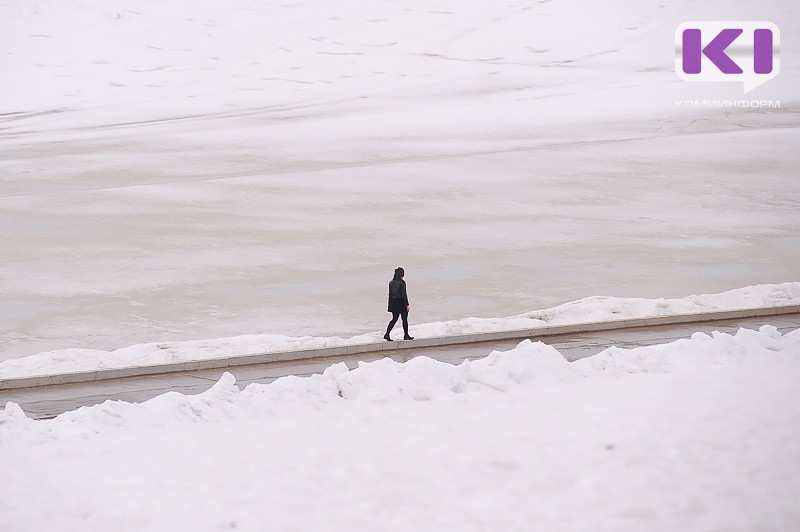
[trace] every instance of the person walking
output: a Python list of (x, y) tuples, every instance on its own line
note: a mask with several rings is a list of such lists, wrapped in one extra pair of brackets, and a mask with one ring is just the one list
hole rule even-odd
[(390, 334), (398, 319), (398, 317), (402, 317), (402, 324), (404, 332), (404, 340), (413, 340), (414, 338), (409, 335), (408, 326), (408, 314), (410, 309), (404, 277), (404, 270), (401, 266), (395, 269), (393, 278), (389, 284), (389, 289), (388, 312), (392, 313), (392, 319), (388, 325), (386, 333), (383, 338), (388, 341), (392, 341)]

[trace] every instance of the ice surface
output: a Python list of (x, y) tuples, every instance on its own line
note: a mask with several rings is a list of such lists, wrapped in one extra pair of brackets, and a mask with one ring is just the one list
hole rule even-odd
[[(45, 2), (0, 1), (0, 68), (0, 115), (0, 360), (69, 347), (110, 351), (136, 344), (252, 334), (353, 336), (384, 326), (385, 286), (395, 266), (406, 267), (414, 324), (517, 314), (591, 296), (673, 298), (758, 284), (796, 281), (800, 250), (797, 69), (789, 58), (798, 56), (798, 16), (789, 2), (638, 2), (430, 1), (376, 2), (146, 1), (57, 0)], [(685, 20), (715, 20), (723, 13), (726, 20), (772, 20), (784, 32), (782, 73), (747, 97), (782, 101), (780, 110), (675, 108), (675, 99), (740, 99), (739, 84), (694, 84), (678, 80), (673, 71), (674, 29)]]
[(0, 414), (0, 509), (5, 529), (85, 531), (194, 530), (507, 530), (622, 531), (795, 530), (800, 526), (797, 432), (800, 428), (800, 332), (781, 335), (773, 326), (730, 334), (695, 334), (691, 339), (630, 350), (612, 349), (570, 364), (552, 347), (526, 340), (515, 349), (456, 366), (421, 357), (402, 364), (386, 359), (348, 370), (342, 363), (310, 378), (286, 377), (267, 385), (251, 384), (241, 391), (229, 373), (205, 393), (191, 397), (172, 392), (138, 405), (113, 401), (63, 414), (50, 421), (32, 421), (12, 402)]

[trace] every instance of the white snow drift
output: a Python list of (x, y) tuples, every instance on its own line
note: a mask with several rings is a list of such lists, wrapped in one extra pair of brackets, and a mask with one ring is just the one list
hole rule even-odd
[(515, 349), (456, 366), (421, 357), (402, 364), (386, 359), (349, 370), (340, 364), (309, 378), (287, 377), (266, 385), (252, 384), (240, 391), (229, 373), (206, 393), (191, 397), (172, 392), (138, 405), (111, 401), (41, 421), (30, 420), (11, 402), (0, 415), (0, 509), (3, 530), (47, 530), (56, 522), (62, 531), (219, 530), (534, 531), (787, 531), (799, 528), (800, 448), (796, 443), (800, 420), (800, 330), (783, 335), (768, 325), (758, 331), (740, 330), (736, 335), (696, 333), (691, 339), (630, 350), (611, 349), (571, 364), (550, 346), (524, 341)]

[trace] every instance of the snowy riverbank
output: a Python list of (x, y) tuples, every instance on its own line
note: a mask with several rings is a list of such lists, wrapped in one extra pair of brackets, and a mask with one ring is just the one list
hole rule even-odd
[(696, 333), (691, 339), (628, 351), (614, 348), (570, 364), (552, 347), (526, 341), (513, 350), (455, 366), (421, 357), (402, 364), (386, 359), (348, 371), (341, 363), (311, 378), (287, 377), (268, 385), (253, 384), (241, 391), (228, 373), (209, 391), (196, 397), (171, 392), (139, 405), (114, 401), (70, 412), (48, 421), (31, 421), (12, 403), (0, 415), (0, 510), (4, 529), (83, 531), (231, 530), (400, 531), (436, 530), (683, 531), (737, 530), (784, 531), (800, 527), (798, 505), (800, 449), (795, 443), (800, 419), (800, 331), (782, 335), (767, 325), (758, 331), (740, 330), (736, 335)]
[[(534, 311), (507, 318), (469, 318), (411, 326), (411, 333), (418, 338), (423, 338), (502, 331), (589, 322), (664, 316), (721, 310), (783, 306), (800, 303), (800, 282), (773, 285), (761, 285), (734, 290), (718, 294), (694, 295), (678, 299), (663, 299), (623, 298), (598, 296), (568, 303), (550, 309)], [(182, 342), (159, 342), (132, 346), (113, 351), (82, 349), (59, 350), (0, 362), (0, 378), (10, 378), (189, 361), (215, 359), (251, 354), (345, 346), (382, 341), (383, 331), (348, 338), (303, 336), (295, 337), (272, 334), (262, 334)]]

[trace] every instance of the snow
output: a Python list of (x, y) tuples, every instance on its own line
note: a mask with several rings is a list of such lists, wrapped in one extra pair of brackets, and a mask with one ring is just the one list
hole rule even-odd
[[(235, 354), (379, 341), (384, 320), (385, 286), (394, 267), (405, 266), (412, 304), (412, 334), (423, 337), (734, 308), (797, 304), (800, 230), (797, 134), (799, 16), (786, 0), (637, 2), (422, 0), (384, 1), (0, 0), (0, 302), (0, 378), (231, 356)], [(799, 529), (800, 335), (765, 327), (630, 350), (612, 349), (570, 365), (552, 348), (534, 342), (457, 367), (418, 357), (402, 365), (386, 359), (349, 370), (340, 364), (310, 378), (290, 377), (240, 390), (229, 374), (198, 397), (169, 393), (141, 404), (111, 402), (33, 422), (12, 402), (0, 412), (0, 530), (342, 530), (786, 531)], [(781, 101), (781, 109), (700, 109), (675, 106), (676, 100), (741, 100), (740, 84), (682, 82), (673, 73), (674, 30), (684, 21), (769, 20), (781, 29), (782, 72), (745, 99)]]
[[(623, 298), (595, 296), (549, 309), (534, 311), (507, 318), (464, 318), (456, 320), (415, 325), (411, 326), (410, 333), (416, 338), (424, 338), (537, 328), (546, 326), (690, 314), (702, 312), (787, 306), (800, 304), (800, 282), (775, 285), (761, 285), (733, 290), (718, 294), (694, 295), (679, 299), (663, 299)], [(215, 359), (252, 354), (303, 350), (361, 344), (382, 341), (384, 330), (348, 338), (334, 337), (293, 337), (282, 335), (256, 334), (196, 341), (162, 342), (136, 345), (109, 352), (89, 349), (68, 349), (42, 353), (0, 362), (0, 378), (14, 378), (105, 369), (164, 364), (187, 361)]]
[(41, 421), (30, 420), (11, 402), (0, 414), (0, 508), (3, 530), (181, 530), (432, 530), (695, 531), (734, 530), (785, 531), (800, 528), (797, 432), (800, 428), (800, 330), (783, 335), (766, 325), (757, 331), (743, 329), (734, 335), (696, 333), (691, 339), (629, 350), (613, 349), (570, 364), (552, 347), (524, 340), (517, 348), (455, 366), (421, 357), (402, 364), (386, 359), (348, 370), (343, 364), (333, 365), (321, 376), (284, 378), (267, 385), (251, 384), (241, 391), (228, 373), (211, 389), (197, 397), (169, 393), (138, 405), (111, 401)]
[[(501, 4), (469, 0), (214, 1), (0, 0), (0, 70), (0, 81), (0, 360), (77, 347), (109, 352), (131, 345), (256, 334), (347, 337), (376, 331), (382, 324), (385, 286), (395, 266), (406, 268), (415, 323), (438, 323), (469, 316), (508, 316), (601, 294), (623, 297), (674, 298), (759, 284), (797, 281), (800, 186), (797, 179), (798, 48), (796, 7), (784, 0), (643, 2), (620, 0), (601, 2), (510, 0)], [(683, 82), (674, 74), (674, 33), (680, 22), (718, 19), (773, 21), (781, 30), (782, 72), (746, 98), (781, 101), (780, 110), (676, 108), (675, 100), (736, 100), (742, 97), (740, 84)]]

